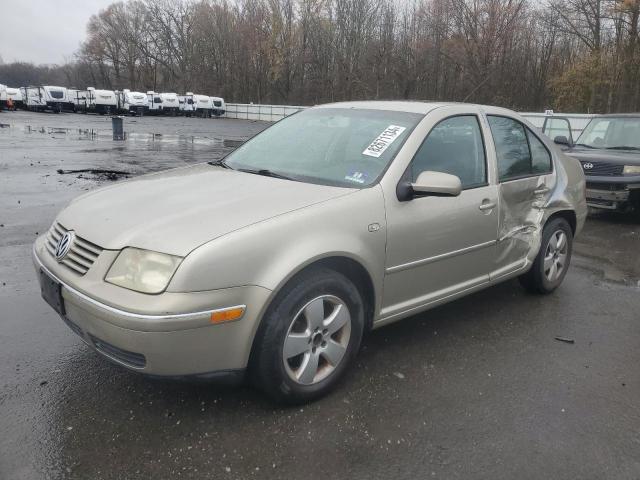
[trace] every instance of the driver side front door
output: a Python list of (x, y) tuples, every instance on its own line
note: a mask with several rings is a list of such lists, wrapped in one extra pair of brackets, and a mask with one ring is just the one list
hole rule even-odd
[(430, 304), (487, 283), (494, 259), (498, 220), (498, 200), (497, 187), (489, 181), (487, 158), (480, 116), (475, 113), (463, 113), (440, 119), (428, 134), (412, 160), (406, 173), (413, 182), (422, 171), (439, 171), (459, 176), (464, 190), (456, 197), (429, 196), (400, 202), (396, 197), (386, 198), (387, 220), (387, 252), (381, 321), (425, 308)]

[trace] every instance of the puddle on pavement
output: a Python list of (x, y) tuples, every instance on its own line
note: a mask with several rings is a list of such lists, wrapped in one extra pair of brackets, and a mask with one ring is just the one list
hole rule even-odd
[(152, 133), (124, 132), (124, 140), (114, 140), (112, 130), (110, 129), (92, 129), (78, 128), (34, 126), (28, 125), (15, 125), (0, 123), (0, 128), (7, 128), (27, 134), (40, 134), (52, 136), (58, 136), (73, 140), (89, 140), (118, 142), (165, 142), (175, 144), (193, 144), (234, 149), (241, 145), (245, 142), (243, 140), (213, 137), (213, 138), (184, 135)]

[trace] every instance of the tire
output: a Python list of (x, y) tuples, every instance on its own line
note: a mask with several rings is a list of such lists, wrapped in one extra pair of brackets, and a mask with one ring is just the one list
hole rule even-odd
[(563, 218), (555, 218), (546, 224), (543, 231), (540, 250), (529, 272), (519, 277), (520, 282), (525, 289), (533, 293), (548, 294), (554, 291), (562, 282), (569, 268), (572, 252), (573, 232), (567, 221)]
[(266, 312), (257, 334), (251, 372), (254, 383), (278, 403), (296, 404), (312, 401), (325, 395), (333, 389), (351, 364), (359, 349), (365, 325), (364, 305), (358, 288), (346, 277), (340, 273), (326, 268), (316, 268), (302, 273), (289, 282), (276, 297)]

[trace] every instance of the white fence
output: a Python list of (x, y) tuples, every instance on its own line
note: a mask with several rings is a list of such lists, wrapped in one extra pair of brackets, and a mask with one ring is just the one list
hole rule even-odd
[[(303, 106), (281, 105), (247, 104), (240, 104), (228, 103), (226, 106), (226, 116), (230, 118), (269, 121), (274, 122), (308, 107)], [(573, 138), (576, 139), (589, 122), (595, 115), (587, 114), (582, 114), (562, 113), (554, 112), (553, 117), (565, 117), (570, 121)], [(537, 127), (542, 128), (545, 120), (549, 115), (545, 113), (529, 112), (523, 112), (520, 114)]]
[(519, 113), (535, 126), (539, 128), (543, 127), (545, 119), (553, 117), (556, 118), (561, 117), (569, 120), (571, 127), (573, 139), (576, 140), (592, 118), (598, 115), (590, 114), (578, 114), (554, 112), (552, 116), (544, 113), (524, 112)]
[(275, 105), (249, 104), (236, 104), (226, 103), (226, 116), (230, 118), (270, 121), (277, 121), (283, 118), (306, 108), (308, 108), (303, 106)]

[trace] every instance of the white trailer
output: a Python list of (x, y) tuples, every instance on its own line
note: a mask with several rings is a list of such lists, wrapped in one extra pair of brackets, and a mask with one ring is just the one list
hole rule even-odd
[(13, 104), (13, 109), (22, 108), (23, 106), (23, 98), (21, 90), (18, 88), (6, 87), (7, 102), (10, 98)]
[(184, 95), (179, 95), (179, 110), (182, 115), (189, 116), (193, 115), (195, 112), (195, 107), (193, 99), (193, 92), (188, 92)]
[(211, 101), (209, 96), (197, 94), (188, 91), (186, 94), (180, 97), (180, 110), (184, 115), (189, 116), (193, 115), (196, 116), (209, 117), (211, 114)]
[(162, 114), (162, 99), (160, 98), (160, 94), (154, 91), (147, 91), (146, 94), (148, 109), (149, 114)]
[(211, 99), (211, 110), (213, 114), (214, 115), (219, 117), (220, 116), (225, 114), (226, 110), (226, 106), (223, 98), (219, 97), (210, 97)]
[(6, 108), (7, 104), (7, 89), (6, 85), (2, 84), (0, 84), (0, 110)]
[(145, 93), (134, 91), (130, 91), (129, 89), (125, 89), (116, 93), (118, 100), (118, 112), (142, 116), (148, 108), (148, 103), (147, 96)]
[(27, 109), (35, 111), (43, 111), (50, 110), (56, 113), (60, 113), (67, 102), (67, 90), (65, 87), (53, 86), (28, 86), (23, 91), (23, 100)]
[(76, 105), (76, 110), (85, 113), (92, 112), (102, 114), (110, 114), (116, 112), (118, 106), (116, 94), (113, 90), (97, 90), (93, 87), (89, 87), (85, 90), (78, 90), (76, 93), (76, 97), (75, 101)]
[(175, 116), (179, 111), (179, 107), (180, 105), (178, 95), (175, 93), (167, 92), (159, 93), (152, 91), (148, 91), (147, 94), (149, 109), (150, 113), (170, 115)]
[(67, 88), (67, 103), (65, 109), (69, 111), (76, 112), (78, 109), (79, 101), (79, 94), (80, 90), (73, 88)]

